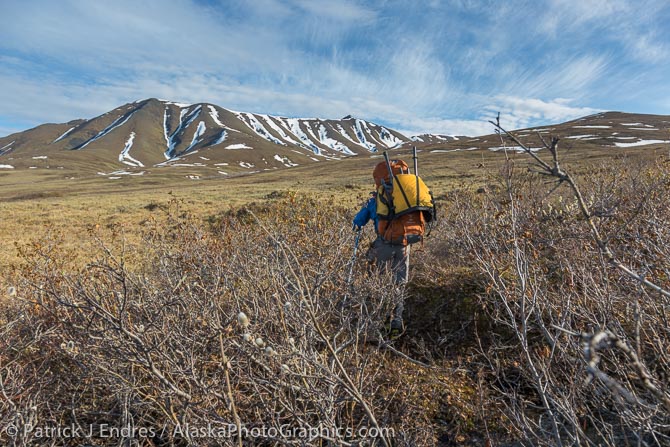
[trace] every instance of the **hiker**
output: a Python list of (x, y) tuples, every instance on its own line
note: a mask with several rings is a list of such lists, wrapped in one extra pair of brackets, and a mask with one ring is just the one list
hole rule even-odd
[(377, 237), (370, 247), (366, 256), (369, 262), (381, 267), (391, 268), (395, 285), (404, 285), (408, 282), (409, 260), (409, 245), (395, 245), (384, 240), (379, 233), (379, 220), (377, 214), (377, 193), (372, 191), (371, 196), (356, 215), (353, 221), (354, 230), (359, 230), (371, 220), (373, 221), (375, 231)]
[(358, 231), (372, 219), (377, 237), (370, 247), (366, 256), (369, 262), (377, 267), (380, 272), (391, 270), (394, 286), (401, 289), (401, 299), (394, 309), (390, 324), (390, 336), (397, 336), (404, 332), (404, 327), (402, 315), (404, 308), (404, 288), (408, 281), (410, 245), (422, 241), (426, 230), (426, 224), (435, 220), (435, 205), (431, 192), (418, 176), (416, 148), (413, 152), (414, 164), (414, 175), (410, 174), (408, 166), (403, 160), (389, 160), (388, 155), (384, 152), (385, 161), (378, 164), (373, 171), (376, 190), (353, 219), (353, 228)]
[[(404, 288), (408, 280), (410, 247), (407, 245), (393, 245), (382, 238), (379, 233), (378, 226), (378, 219), (376, 209), (377, 205), (376, 192), (372, 192), (371, 196), (356, 215), (353, 222), (354, 229), (358, 231), (372, 219), (377, 237), (370, 246), (367, 252), (366, 257), (369, 263), (379, 269), (380, 272), (385, 272), (390, 266), (395, 285)], [(390, 324), (389, 335), (394, 336), (398, 336), (404, 332), (404, 327), (402, 315), (404, 308), (404, 289), (400, 300), (394, 309)]]

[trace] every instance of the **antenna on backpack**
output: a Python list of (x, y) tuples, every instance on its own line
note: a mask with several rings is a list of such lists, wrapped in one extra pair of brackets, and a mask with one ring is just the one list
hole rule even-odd
[(418, 176), (418, 162), (417, 151), (416, 146), (413, 146), (413, 157), (414, 171), (414, 175), (417, 176)]
[(418, 166), (418, 162), (417, 151), (416, 146), (413, 146), (413, 152), (412, 150), (413, 160), (414, 170), (414, 174), (416, 178), (416, 202), (419, 203), (420, 194), (419, 187)]
[(393, 172), (388, 155), (387, 151), (384, 151), (383, 154), (388, 170), (389, 176), (389, 181), (391, 185), (393, 182)]

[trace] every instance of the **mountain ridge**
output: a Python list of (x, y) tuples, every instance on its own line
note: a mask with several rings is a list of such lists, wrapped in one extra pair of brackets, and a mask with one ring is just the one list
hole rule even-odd
[[(92, 119), (80, 119), (58, 124), (50, 123), (0, 138), (0, 169), (68, 169), (116, 178), (125, 175), (143, 175), (153, 170), (169, 168), (188, 168), (193, 178), (208, 175), (228, 176), (288, 168), (311, 163), (360, 156), (374, 157), (385, 151), (415, 146), (421, 150), (443, 152), (469, 150), (520, 150), (494, 134), (472, 137), (426, 134), (409, 137), (393, 129), (348, 115), (340, 119), (294, 118), (231, 110), (209, 103), (183, 104), (172, 101), (150, 98), (125, 104)], [(670, 143), (670, 116), (638, 114), (619, 112), (602, 112), (562, 123), (513, 131), (537, 149), (543, 146), (536, 133), (557, 133), (568, 145), (626, 147)]]
[[(104, 166), (123, 168), (161, 167), (183, 163), (186, 157), (195, 168), (199, 162), (193, 155), (202, 152), (201, 159), (214, 160), (225, 166), (234, 161), (241, 169), (273, 169), (311, 162), (379, 152), (396, 147), (411, 140), (398, 131), (370, 122), (348, 116), (341, 120), (292, 118), (229, 110), (210, 103), (183, 104), (151, 98), (126, 104), (89, 120), (75, 120), (59, 124), (44, 124), (28, 130), (0, 138), (0, 157), (5, 158), (13, 154), (48, 157), (69, 158), (75, 162), (83, 157), (72, 156), (77, 152), (87, 152), (90, 159), (96, 159)], [(236, 156), (230, 156), (230, 151), (236, 151)]]

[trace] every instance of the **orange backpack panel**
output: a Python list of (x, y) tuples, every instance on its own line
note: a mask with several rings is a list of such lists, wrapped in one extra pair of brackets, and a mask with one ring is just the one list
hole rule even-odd
[(397, 217), (391, 220), (379, 220), (378, 227), (379, 233), (384, 240), (394, 245), (407, 245), (422, 241), (425, 232), (426, 222), (422, 211), (414, 211)]
[[(386, 162), (379, 162), (373, 171), (373, 177), (377, 188), (382, 184), (382, 180), (387, 183), (391, 183), (390, 182), (388, 167)], [(409, 174), (409, 168), (407, 164), (402, 160), (398, 159), (396, 160), (390, 160), (391, 168), (394, 176), (400, 174)]]

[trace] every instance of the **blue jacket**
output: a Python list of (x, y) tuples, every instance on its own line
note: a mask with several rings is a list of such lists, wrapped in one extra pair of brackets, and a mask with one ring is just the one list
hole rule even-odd
[(359, 228), (365, 226), (369, 220), (373, 220), (374, 224), (374, 228), (376, 233), (378, 232), (378, 219), (376, 209), (376, 199), (373, 195), (366, 203), (356, 215), (353, 220), (353, 226)]

